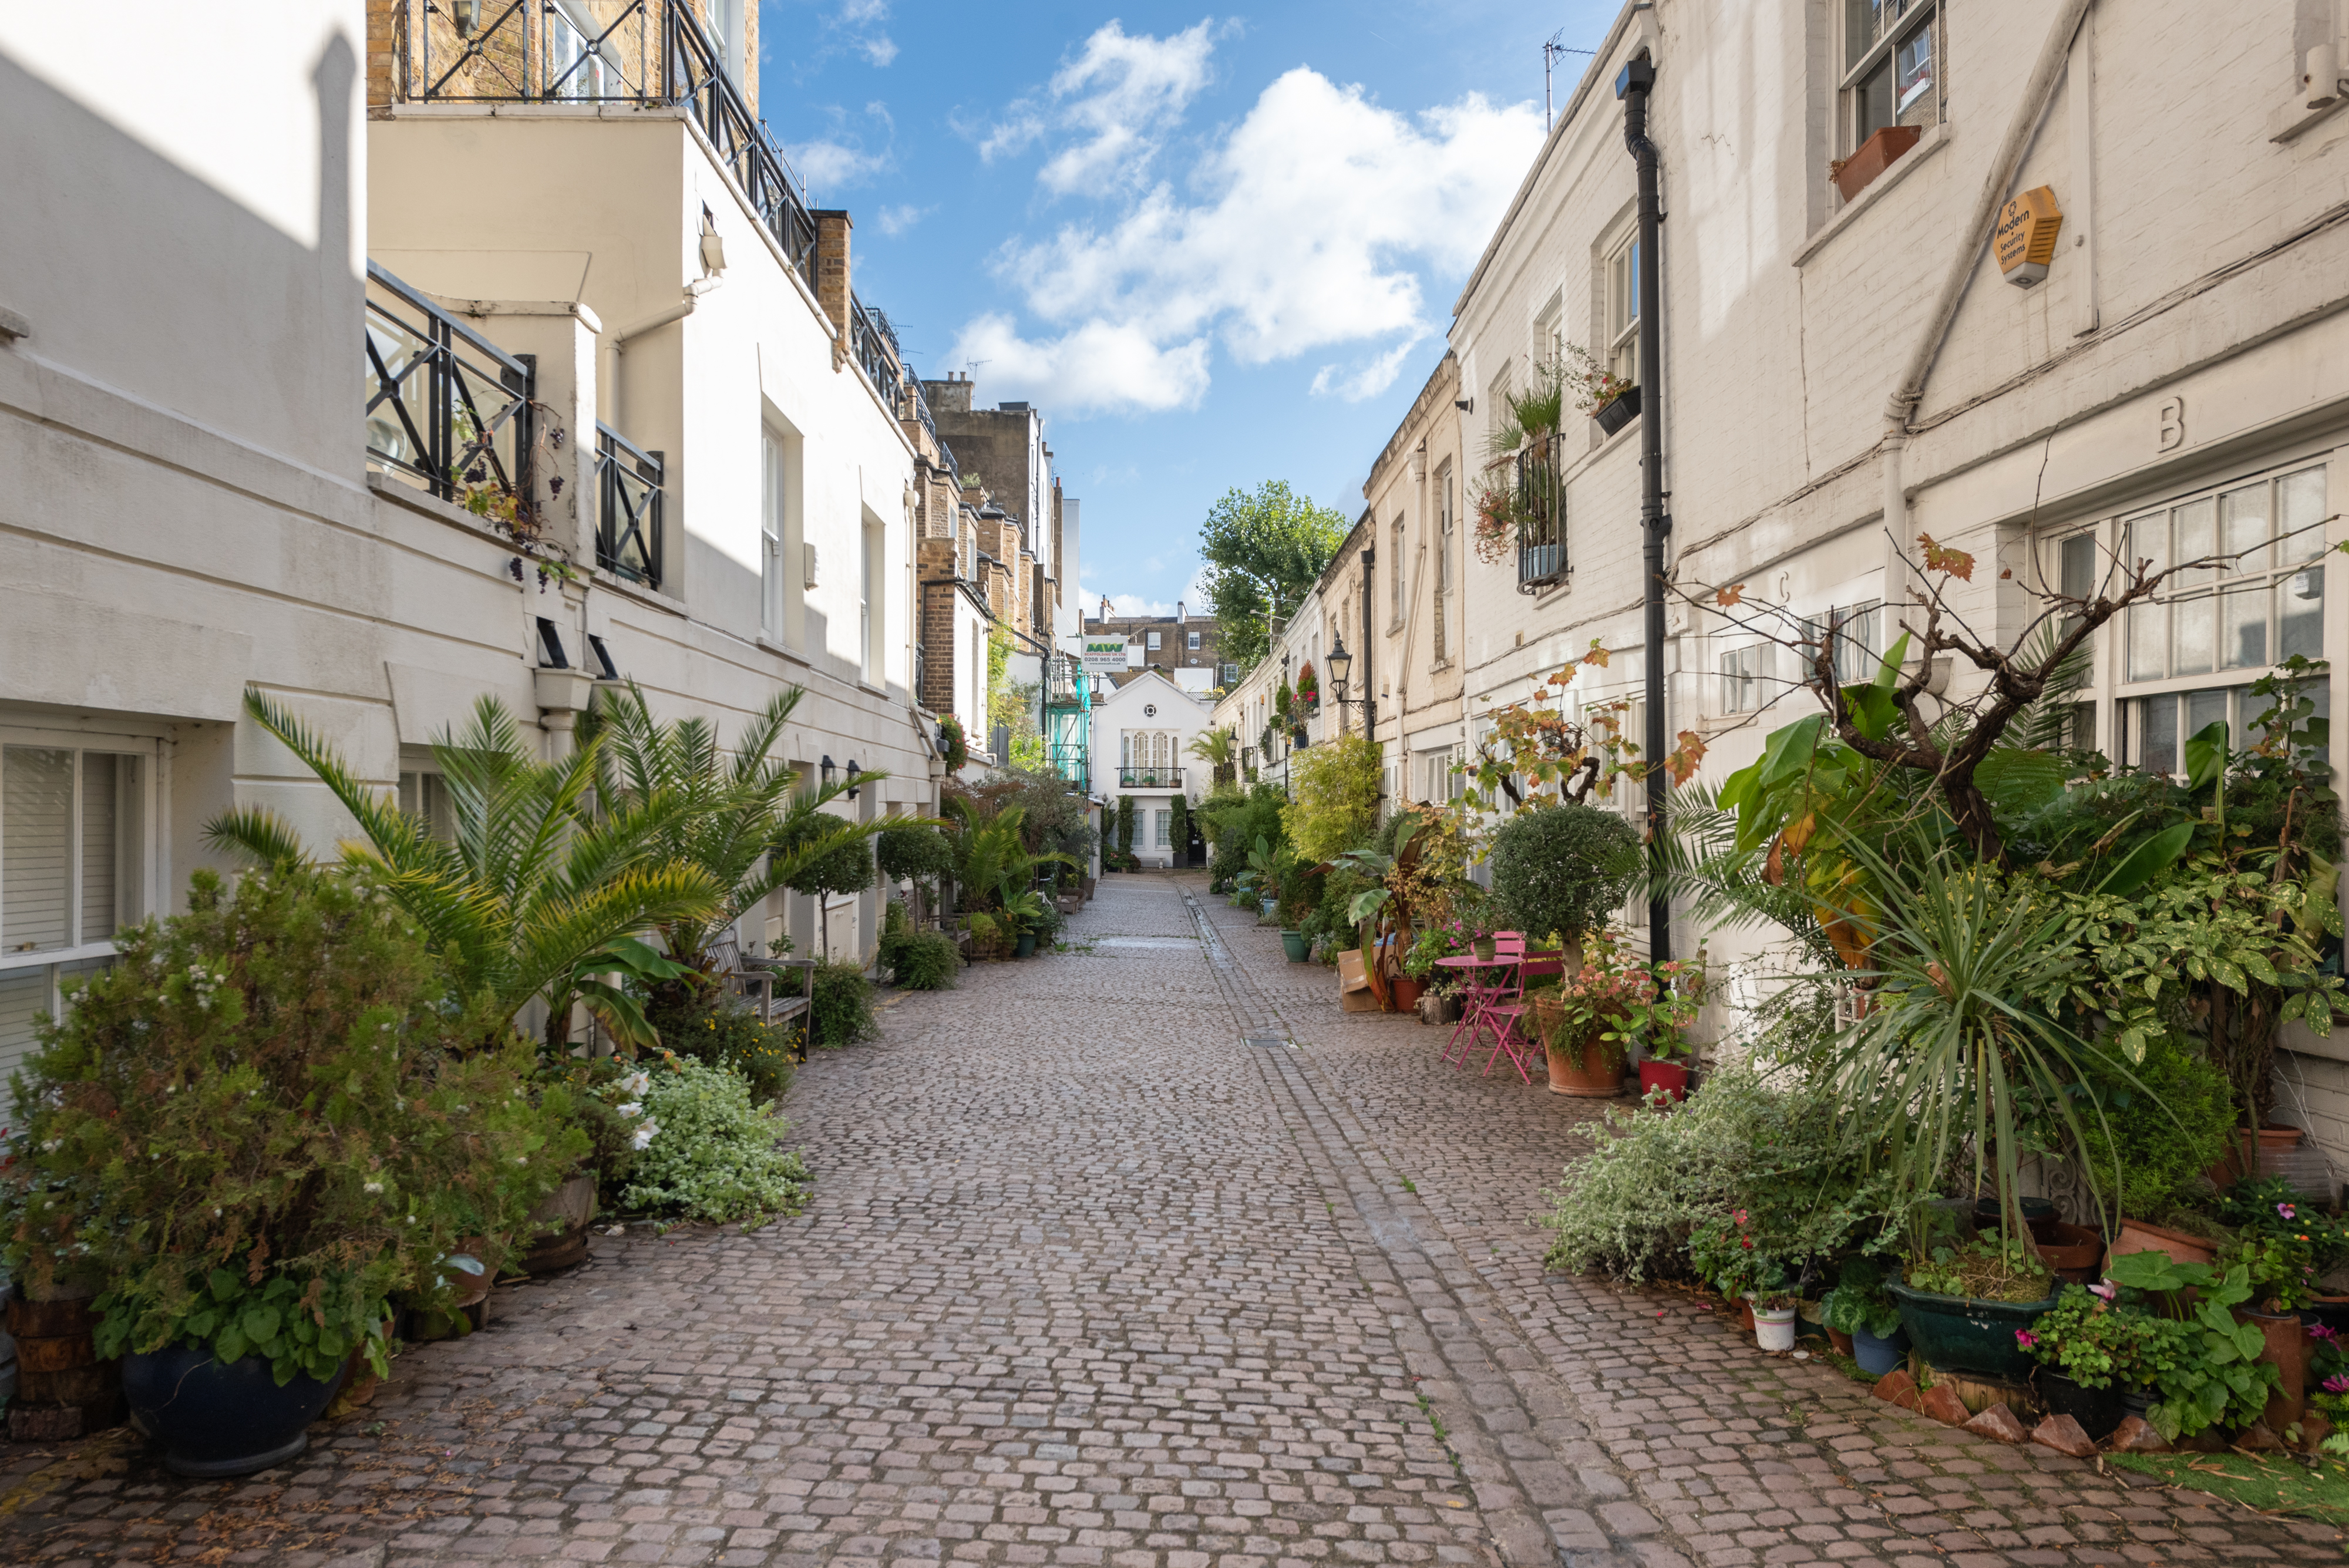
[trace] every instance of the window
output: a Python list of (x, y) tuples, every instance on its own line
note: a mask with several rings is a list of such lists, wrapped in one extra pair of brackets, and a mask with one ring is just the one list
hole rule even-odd
[(1202, 634), (1197, 631), (1192, 631), (1187, 634), (1187, 650), (1195, 653), (1200, 651), (1202, 648)]
[(1881, 601), (1872, 600), (1857, 605), (1832, 607), (1826, 618), (1806, 619), (1804, 623), (1804, 639), (1815, 645), (1825, 639), (1832, 641), (1835, 675), (1838, 684), (1847, 685), (1873, 680), (1880, 663)]
[(1172, 826), (1173, 813), (1171, 808), (1161, 808), (1154, 811), (1155, 824), (1155, 846), (1159, 848), (1173, 848)]
[(616, 39), (599, 49), (593, 47), (606, 30), (581, 0), (547, 0), (543, 26), (549, 95), (560, 99), (592, 100), (624, 96), (628, 90), (628, 84), (612, 60), (622, 53)]
[(1776, 696), (1771, 686), (1773, 644), (1761, 643), (1723, 654), (1720, 662), (1722, 680), (1722, 712), (1731, 714), (1760, 711)]
[(1226, 662), (1220, 666), (1220, 684), (1227, 688), (1237, 685), (1239, 679), (1239, 669), (1237, 663)]
[(404, 815), (423, 820), (432, 836), (450, 843), (455, 838), (455, 823), (444, 779), (438, 773), (417, 771), (399, 773), (398, 783), (398, 805)]
[(1449, 462), (1440, 467), (1437, 479), (1438, 523), (1435, 554), (1432, 647), (1433, 658), (1438, 665), (1448, 661), (1447, 627), (1448, 623), (1447, 597), (1451, 587), (1451, 565), (1454, 530), (1454, 476)]
[(885, 604), (883, 598), (883, 528), (878, 523), (869, 520), (863, 526), (860, 556), (859, 599), (860, 666), (865, 680), (879, 683), (884, 678), (885, 662), (882, 646), (885, 632)]
[(1940, 122), (1940, 84), (1937, 69), (1939, 6), (1934, 0), (1845, 0), (1847, 16), (1844, 88), (1848, 124), (1847, 150), (1855, 150), (1881, 130), (1894, 125), (1927, 127)]
[[(2116, 735), (2120, 759), (2154, 772), (2182, 772), (2184, 741), (2211, 722), (2224, 721), (2240, 745), (2257, 713), (2241, 689), (2271, 667), (2295, 654), (2322, 657), (2324, 579), (2325, 469), (2313, 464), (2217, 488), (2119, 522), (2119, 557), (2126, 564), (2150, 562), (2153, 569), (2207, 558), (2214, 563), (2171, 576), (2154, 602), (2130, 607), (2117, 649), (2125, 694)], [(2095, 533), (2068, 537), (2061, 545), (2064, 587), (2096, 569)]]
[(1146, 649), (1151, 652), (1160, 651), (1162, 647), (1162, 633), (1154, 629), (1146, 634)]
[(771, 429), (762, 431), (762, 494), (761, 576), (761, 626), (768, 637), (780, 640), (784, 633), (782, 609), (783, 601), (784, 472), (782, 442)]
[(143, 918), (146, 880), (146, 756), (57, 743), (0, 745), (0, 1076), (16, 1067), (33, 1046), (33, 1020), (63, 1007), (66, 984), (110, 962), (117, 929)]
[(1532, 351), (1537, 364), (1547, 367), (1563, 366), (1565, 359), (1562, 300), (1560, 296), (1554, 294), (1534, 325)]
[(1399, 627), (1404, 618), (1406, 607), (1405, 574), (1404, 570), (1405, 526), (1402, 514), (1398, 514), (1392, 524), (1391, 532), (1390, 571), (1392, 602), (1391, 619), (1393, 625)]
[(1605, 358), (1609, 370), (1624, 380), (1637, 383), (1640, 378), (1638, 359), (1640, 317), (1639, 244), (1636, 228), (1617, 243), (1606, 258), (1604, 272), (1605, 319), (1607, 330)]

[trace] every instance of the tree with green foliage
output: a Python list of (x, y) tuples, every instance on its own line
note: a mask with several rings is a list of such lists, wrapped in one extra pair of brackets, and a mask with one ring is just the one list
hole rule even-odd
[(1330, 861), (1368, 841), (1375, 831), (1381, 783), (1381, 757), (1377, 744), (1360, 733), (1350, 733), (1297, 753), (1292, 760), (1292, 796), (1281, 817), (1289, 841), (1308, 862)]
[(1131, 855), (1135, 829), (1135, 817), (1133, 795), (1120, 795), (1116, 810), (1116, 847), (1122, 855)]
[(1339, 510), (1318, 505), (1277, 479), (1248, 492), (1234, 488), (1212, 507), (1200, 533), (1200, 552), (1205, 564), (1203, 576), (1216, 621), (1223, 658), (1247, 670), (1266, 657), (1270, 648), (1270, 616), (1294, 614), (1331, 559), (1349, 531), (1349, 519)]
[(1188, 802), (1185, 796), (1178, 794), (1173, 797), (1171, 828), (1172, 850), (1176, 860), (1179, 864), (1187, 854), (1190, 828)]

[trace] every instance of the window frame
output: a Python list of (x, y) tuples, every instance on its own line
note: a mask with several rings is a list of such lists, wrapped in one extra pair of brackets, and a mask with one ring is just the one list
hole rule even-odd
[[(1943, 0), (1906, 0), (1889, 26), (1882, 26), (1865, 48), (1853, 53), (1851, 17), (1854, 7), (1867, 0), (1845, 0), (1838, 55), (1845, 61), (1837, 80), (1838, 117), (1843, 156), (1851, 155), (1877, 130), (1892, 125), (1917, 124), (1921, 130), (1940, 123), (1944, 118), (1946, 45)], [(1926, 91), (1931, 105), (1930, 116), (1920, 119), (1905, 119), (1906, 109), (1899, 99), (1899, 48), (1922, 33), (1930, 36), (1930, 80)], [(1861, 130), (1864, 83), (1889, 58), (1894, 74), (1890, 119), (1863, 134)]]
[(1609, 372), (1636, 386), (1640, 382), (1639, 338), (1643, 304), (1639, 298), (1639, 230), (1631, 223), (1611, 237), (1602, 251), (1602, 319), (1606, 325), (1604, 357)]

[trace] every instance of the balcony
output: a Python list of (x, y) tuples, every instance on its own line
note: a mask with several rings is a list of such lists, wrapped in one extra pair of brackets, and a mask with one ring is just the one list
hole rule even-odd
[[(894, 410), (899, 409), (902, 386), (901, 350), (895, 332), (885, 315), (864, 306), (851, 293), (851, 347), (855, 358), (886, 404)], [(935, 426), (928, 422), (926, 407), (921, 407), (925, 423), (935, 438)]]
[(365, 330), (367, 452), (369, 462), (385, 472), (516, 530), (528, 528), (534, 378), (533, 366), (500, 349), (371, 260), (367, 266)]
[(1123, 789), (1150, 789), (1177, 791), (1183, 790), (1184, 768), (1165, 766), (1121, 766), (1118, 771), (1120, 786)]
[(596, 565), (623, 577), (657, 590), (662, 583), (665, 460), (662, 452), (643, 451), (598, 421), (595, 471), (599, 500), (596, 541)]
[(684, 0), (395, 0), (389, 30), (397, 99), (418, 103), (627, 103), (686, 108), (790, 262), (813, 287), (816, 227), (787, 162), (724, 68), (721, 52)]
[(1562, 437), (1555, 432), (1527, 446), (1515, 457), (1515, 504), (1517, 524), (1518, 592), (1530, 594), (1562, 581), (1568, 571), (1565, 529), (1565, 494), (1561, 476), (1565, 457)]

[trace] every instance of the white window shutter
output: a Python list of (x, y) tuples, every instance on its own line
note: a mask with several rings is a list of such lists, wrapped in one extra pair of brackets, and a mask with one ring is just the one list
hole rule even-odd
[(0, 749), (0, 951), (12, 953), (58, 949), (70, 945), (70, 878), (73, 754), (67, 750), (14, 746)]

